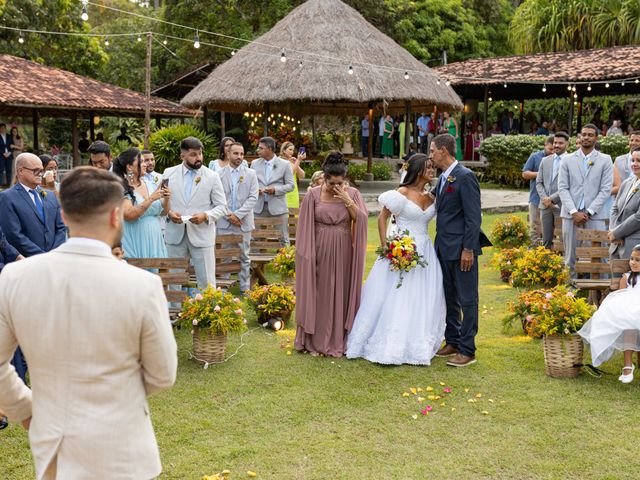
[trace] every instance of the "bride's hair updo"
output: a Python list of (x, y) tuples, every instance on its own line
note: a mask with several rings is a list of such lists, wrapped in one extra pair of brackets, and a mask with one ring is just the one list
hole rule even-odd
[(408, 161), (408, 165), (404, 179), (399, 186), (408, 186), (414, 184), (418, 178), (422, 175), (425, 169), (426, 165), (429, 160), (427, 155), (419, 153), (412, 156)]
[(340, 176), (344, 177), (347, 173), (347, 165), (343, 157), (342, 153), (335, 151), (329, 153), (325, 159), (322, 168), (326, 179), (329, 176)]

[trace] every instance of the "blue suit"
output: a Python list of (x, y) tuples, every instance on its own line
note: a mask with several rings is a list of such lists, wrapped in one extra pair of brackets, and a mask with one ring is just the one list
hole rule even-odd
[[(457, 348), (461, 354), (475, 356), (475, 338), (478, 328), (478, 263), (477, 256), (482, 254), (482, 247), (492, 245), (481, 229), (481, 215), (480, 188), (475, 174), (467, 168), (458, 164), (452, 171), (442, 188), (436, 187), (436, 236), (434, 246), (442, 268), (444, 289), (447, 308), (445, 338), (447, 344)], [(463, 248), (474, 251), (474, 263), (470, 271), (462, 272), (460, 268), (460, 259)]]
[(61, 217), (59, 203), (54, 192), (47, 192), (46, 196), (40, 195), (44, 211), (44, 222), (40, 217), (31, 196), (23, 186), (18, 183), (12, 188), (0, 193), (0, 227), (4, 232), (8, 241), (24, 256), (28, 257), (49, 251), (61, 245), (66, 240), (66, 228)]

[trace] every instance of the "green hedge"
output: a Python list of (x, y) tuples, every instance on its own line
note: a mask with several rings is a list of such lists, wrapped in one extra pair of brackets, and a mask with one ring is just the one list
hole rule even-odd
[(149, 142), (149, 148), (154, 154), (156, 162), (156, 170), (161, 172), (170, 167), (181, 163), (180, 156), (180, 144), (181, 140), (187, 137), (192, 136), (199, 138), (204, 147), (203, 151), (204, 165), (208, 165), (209, 162), (218, 158), (219, 148), (219, 144), (218, 139), (200, 129), (190, 125), (182, 124), (157, 130), (150, 135)]
[[(487, 158), (488, 166), (484, 171), (484, 176), (483, 180), (487, 180), (507, 185), (520, 186), (528, 185), (528, 181), (522, 179), (522, 168), (532, 152), (542, 150), (546, 136), (515, 135), (492, 137), (485, 139), (480, 146), (480, 153)], [(613, 158), (628, 152), (628, 138), (624, 136), (599, 137), (600, 148), (602, 152), (609, 155)], [(574, 151), (576, 137), (571, 137), (568, 151)]]
[[(375, 181), (386, 181), (391, 179), (391, 169), (389, 165), (383, 162), (377, 162), (372, 164), (372, 173)], [(350, 178), (359, 181), (364, 179), (364, 175), (367, 170), (367, 165), (363, 163), (361, 164), (350, 164), (348, 167), (348, 174)]]

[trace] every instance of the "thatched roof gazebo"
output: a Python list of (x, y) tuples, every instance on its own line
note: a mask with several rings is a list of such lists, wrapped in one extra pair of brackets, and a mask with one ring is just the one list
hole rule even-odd
[[(182, 105), (192, 108), (204, 107), (231, 112), (243, 112), (248, 110), (273, 111), (290, 114), (359, 115), (371, 113), (374, 106), (384, 109), (418, 109), (430, 112), (435, 107), (446, 110), (462, 110), (461, 100), (452, 88), (439, 81), (435, 73), (404, 49), (365, 20), (359, 12), (339, 0), (309, 0), (293, 10), (268, 32), (247, 45), (218, 67), (204, 80), (182, 99)], [(281, 61), (282, 55), (286, 56), (286, 62)]]

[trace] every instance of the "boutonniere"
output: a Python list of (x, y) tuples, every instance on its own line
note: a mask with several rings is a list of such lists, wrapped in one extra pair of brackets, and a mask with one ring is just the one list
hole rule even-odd
[(589, 167), (592, 167), (594, 164), (595, 163), (591, 160), (590, 159), (587, 163), (588, 168)]
[(43, 199), (46, 199), (47, 193), (45, 190), (41, 189), (38, 190), (38, 191)]
[(154, 184), (157, 184), (159, 179), (158, 176), (154, 176), (153, 179)]
[(448, 176), (446, 180), (450, 184), (454, 183), (456, 181), (456, 177), (450, 176)]
[(633, 195), (638, 192), (639, 188), (638, 187), (634, 187), (631, 191), (631, 195)]
[(239, 182), (240, 184), (243, 183), (244, 179), (244, 176), (240, 176), (239, 178)]
[(197, 177), (196, 177), (194, 181), (196, 185), (200, 183), (201, 179), (201, 177), (199, 176)]

